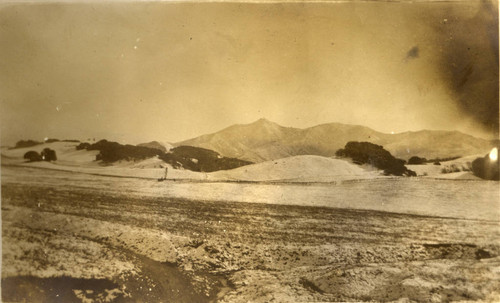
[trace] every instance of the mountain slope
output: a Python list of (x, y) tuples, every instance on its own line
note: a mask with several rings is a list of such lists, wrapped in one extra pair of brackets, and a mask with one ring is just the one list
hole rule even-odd
[(281, 126), (265, 119), (261, 119), (253, 123), (242, 125), (234, 125), (215, 133), (209, 134), (174, 144), (176, 146), (185, 145), (205, 148), (217, 151), (222, 155), (246, 160), (254, 162), (260, 162), (298, 155), (316, 155), (329, 157), (334, 155), (337, 150), (344, 147), (348, 141), (365, 141), (384, 146), (392, 154), (398, 158), (407, 159), (415, 155), (427, 158), (440, 158), (485, 153), (491, 149), (492, 143), (486, 140), (473, 137), (469, 135), (454, 131), (432, 131), (426, 130), (415, 132), (407, 132), (396, 134), (385, 134), (363, 126), (334, 123), (324, 124), (304, 129)]
[(237, 158), (247, 160), (254, 162), (261, 162), (270, 159), (274, 159), (281, 158), (293, 155), (294, 149), (290, 147), (286, 139), (301, 130), (299, 129), (289, 128), (283, 127), (277, 124), (264, 119), (261, 119), (253, 123), (244, 125), (233, 125), (216, 133), (210, 134), (174, 144), (177, 146), (185, 145), (205, 148), (214, 150), (229, 157)]

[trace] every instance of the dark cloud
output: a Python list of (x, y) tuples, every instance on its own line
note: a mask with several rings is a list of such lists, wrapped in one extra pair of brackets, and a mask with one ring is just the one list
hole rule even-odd
[(418, 46), (414, 46), (407, 52), (406, 59), (414, 59), (419, 57), (419, 48)]
[[(471, 18), (449, 18), (446, 22), (440, 23), (436, 30), (440, 32), (441, 41), (437, 41), (437, 46), (442, 53), (439, 67), (446, 84), (451, 90), (459, 108), (463, 113), (477, 121), (486, 130), (498, 136), (499, 122), (499, 71), (498, 66), (499, 60), (498, 53), (499, 35), (498, 10), (489, 1), (483, 1), (479, 11)], [(454, 14), (450, 12), (450, 17)]]

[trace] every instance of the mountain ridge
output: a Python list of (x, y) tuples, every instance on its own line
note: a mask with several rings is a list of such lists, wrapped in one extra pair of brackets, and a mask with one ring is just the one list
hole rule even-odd
[(305, 128), (285, 127), (263, 118), (248, 124), (234, 124), (219, 131), (175, 143), (174, 146), (185, 145), (206, 148), (217, 151), (222, 155), (246, 160), (254, 162), (260, 162), (300, 155), (314, 155), (332, 157), (338, 149), (343, 148), (348, 141), (365, 141), (384, 146), (388, 150), (395, 156), (406, 160), (412, 156), (416, 156), (428, 158), (441, 158), (485, 153), (493, 146), (490, 141), (478, 138), (458, 131), (430, 130), (409, 131), (391, 134), (383, 133), (361, 125), (353, 125), (334, 122), (321, 124)]

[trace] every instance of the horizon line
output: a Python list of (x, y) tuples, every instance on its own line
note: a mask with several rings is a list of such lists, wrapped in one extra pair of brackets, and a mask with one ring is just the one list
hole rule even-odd
[[(156, 139), (149, 141), (144, 140), (134, 145), (156, 141), (159, 142), (163, 142), (171, 144), (175, 144), (180, 143), (204, 136), (215, 134), (235, 126), (244, 126), (253, 124), (263, 120), (284, 128), (292, 128), (300, 130), (303, 130), (324, 125), (335, 124), (367, 128), (376, 132), (387, 135), (398, 135), (406, 133), (414, 133), (427, 131), (432, 132), (454, 132), (480, 139), (487, 141), (493, 141), (500, 140), (500, 135), (496, 138), (487, 138), (475, 135), (458, 130), (430, 129), (425, 128), (417, 130), (408, 130), (396, 132), (387, 132), (379, 131), (371, 127), (359, 124), (354, 124), (339, 122), (329, 122), (317, 124), (307, 127), (302, 128), (293, 126), (285, 126), (264, 117), (263, 117), (249, 123), (237, 123), (227, 126), (216, 131), (195, 136), (189, 138), (176, 141), (169, 141), (158, 139)], [(23, 140), (31, 140), (44, 143), (49, 139), (55, 139), (60, 141), (71, 140), (77, 140), (81, 142), (93, 141), (97, 142), (101, 140), (117, 140), (114, 142), (120, 142), (124, 144), (132, 144), (121, 140), (112, 139), (109, 137), (104, 137), (96, 139), (92, 135), (92, 140), (86, 140), (74, 138), (68, 138), (58, 139), (57, 136), (46, 136), (40, 141), (37, 139), (29, 138), (17, 139), (17, 142)], [(0, 147), (10, 147), (12, 146), (2, 144), (0, 137)]]

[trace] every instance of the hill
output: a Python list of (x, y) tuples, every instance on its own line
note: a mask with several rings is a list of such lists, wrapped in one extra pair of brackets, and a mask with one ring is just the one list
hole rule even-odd
[(290, 182), (329, 182), (341, 180), (371, 178), (381, 175), (379, 171), (367, 170), (358, 165), (353, 164), (345, 160), (328, 158), (319, 156), (314, 156), (306, 155), (304, 156), (298, 156), (263, 162), (225, 171), (212, 172), (208, 177), (211, 180), (228, 180), (251, 181), (267, 181)]
[(382, 146), (397, 158), (408, 159), (413, 156), (424, 157), (428, 159), (479, 154), (488, 152), (494, 144), (490, 141), (473, 137), (469, 135), (454, 131), (436, 131), (426, 130), (393, 134), (381, 133), (364, 126), (335, 123), (324, 124), (303, 129), (281, 126), (265, 119), (261, 119), (253, 123), (233, 125), (218, 132), (176, 143), (175, 146), (185, 145), (205, 148), (216, 151), (222, 155), (255, 162), (260, 162), (299, 155), (316, 155), (328, 157), (334, 156), (336, 151), (344, 147), (348, 141), (360, 141), (373, 143)]
[(33, 146), (11, 149), (2, 149), (2, 157), (12, 160), (19, 160), (24, 162), (23, 155), (29, 151), (35, 151), (39, 153), (45, 148), (49, 148), (55, 151), (57, 156), (57, 162), (63, 165), (76, 166), (84, 165), (87, 166), (94, 166), (98, 164), (94, 161), (99, 151), (95, 150), (90, 151), (84, 150), (77, 150), (76, 147), (79, 143), (75, 142), (59, 141), (58, 142), (42, 143)]
[(173, 148), (166, 153), (157, 148), (152, 148), (143, 146), (125, 145), (105, 140), (101, 140), (96, 143), (84, 146), (88, 150), (98, 150), (99, 154), (96, 156), (96, 160), (101, 160), (106, 163), (112, 163), (123, 160), (128, 161), (138, 161), (154, 157), (158, 158), (169, 164), (175, 168), (182, 168), (194, 171), (207, 172), (234, 168), (250, 164), (252, 162), (222, 156), (218, 153), (211, 150), (198, 147), (186, 146), (180, 146)]

